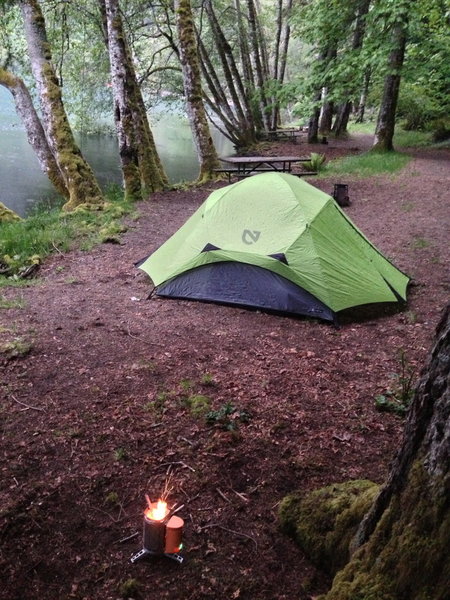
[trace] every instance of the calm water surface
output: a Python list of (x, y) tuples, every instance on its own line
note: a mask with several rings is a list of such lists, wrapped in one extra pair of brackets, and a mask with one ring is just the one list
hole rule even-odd
[[(36, 157), (28, 142), (20, 120), (16, 113), (11, 94), (0, 86), (0, 201), (24, 217), (32, 206), (45, 199), (55, 197), (55, 190), (41, 171)], [(166, 115), (152, 122), (152, 129), (159, 154), (169, 179), (172, 183), (193, 180), (198, 174), (198, 165), (188, 121), (177, 115)], [(121, 183), (121, 174), (116, 139), (112, 136), (98, 135), (76, 137), (83, 154), (93, 169), (101, 186), (105, 188), (112, 183)], [(232, 144), (214, 129), (213, 136), (219, 154), (229, 154), (233, 152)]]

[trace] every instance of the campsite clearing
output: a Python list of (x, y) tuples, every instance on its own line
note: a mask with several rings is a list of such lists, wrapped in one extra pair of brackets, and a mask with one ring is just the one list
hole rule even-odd
[[(366, 478), (379, 482), (384, 480), (404, 426), (401, 418), (375, 410), (374, 396), (397, 386), (402, 349), (409, 368), (418, 369), (426, 356), (438, 318), (449, 292), (448, 203), (450, 151), (422, 149), (399, 175), (347, 181), (352, 205), (345, 211), (362, 231), (395, 265), (415, 278), (405, 311), (394, 305), (345, 313), (340, 330), (329, 324), (201, 302), (148, 298), (149, 277), (134, 267), (134, 262), (152, 251), (176, 231), (218, 185), (154, 194), (151, 202), (139, 204), (140, 220), (131, 222), (121, 244), (105, 244), (89, 252), (57, 253), (41, 267), (39, 284), (27, 288), (3, 288), (4, 306), (0, 313), (0, 344), (27, 344), (26, 354), (1, 354), (1, 544), (2, 600), (117, 599), (134, 587), (135, 598), (182, 599), (306, 600), (326, 589), (329, 582), (278, 529), (277, 508), (285, 493), (351, 479)], [(153, 499), (161, 492), (168, 470), (173, 469), (171, 500), (185, 504), (180, 514), (185, 520), (185, 565), (159, 560), (130, 564), (128, 559), (141, 548), (140, 532), (146, 492)], [(364, 147), (364, 137), (324, 147), (328, 156), (355, 153)], [(294, 144), (282, 143), (271, 146), (271, 154), (294, 154)], [(314, 185), (331, 194), (335, 180), (316, 179)]]

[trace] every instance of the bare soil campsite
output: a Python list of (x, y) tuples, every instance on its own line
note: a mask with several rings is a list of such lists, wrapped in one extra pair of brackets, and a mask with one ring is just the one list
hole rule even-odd
[[(351, 203), (345, 213), (394, 264), (412, 277), (407, 305), (365, 307), (342, 314), (340, 329), (326, 323), (201, 302), (147, 298), (152, 288), (149, 278), (133, 266), (176, 231), (219, 183), (158, 193), (137, 206), (139, 217), (126, 219), (127, 229), (120, 244), (104, 244), (89, 251), (55, 252), (40, 268), (35, 286), (2, 288), (0, 313), (1, 377), (0, 599), (8, 600), (115, 600), (121, 598), (308, 600), (327, 590), (330, 582), (280, 529), (276, 510), (286, 494), (352, 479), (384, 480), (400, 440), (404, 420), (397, 415), (377, 410), (374, 397), (395, 389), (404, 373), (419, 372), (430, 346), (440, 313), (449, 296), (449, 149), (412, 149), (412, 160), (398, 174), (346, 179)], [(146, 493), (155, 500), (169, 482), (168, 502), (185, 504), (178, 514), (185, 520), (182, 566), (164, 557), (130, 563), (130, 557), (142, 547), (141, 532)], [(369, 139), (356, 137), (319, 147), (329, 158), (364, 151)], [(305, 154), (318, 148), (286, 143), (271, 144), (269, 152), (277, 154)], [(308, 182), (331, 194), (336, 178), (311, 178)]]

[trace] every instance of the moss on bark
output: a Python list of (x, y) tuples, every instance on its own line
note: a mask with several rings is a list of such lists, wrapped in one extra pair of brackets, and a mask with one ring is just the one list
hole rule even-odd
[(51, 49), (47, 39), (44, 18), (39, 3), (35, 0), (21, 0), (21, 7), (24, 20), (26, 36), (33, 74), (38, 88), (42, 113), (42, 119), (49, 145), (67, 189), (69, 200), (64, 206), (64, 210), (72, 210), (81, 204), (98, 207), (103, 205), (103, 197), (92, 170), (82, 156), (79, 148), (74, 139), (62, 100), (61, 91), (51, 60)]
[(430, 478), (419, 459), (411, 469), (407, 484), (400, 496), (395, 496), (388, 509), (383, 515), (369, 541), (356, 552), (346, 567), (336, 575), (331, 589), (322, 600), (400, 600), (406, 598), (410, 600), (448, 600), (450, 587), (450, 516), (448, 508), (449, 496), (448, 482)]
[(280, 518), (283, 529), (292, 536), (310, 558), (321, 568), (333, 574), (349, 560), (349, 548), (350, 542), (362, 518), (371, 505), (379, 489), (378, 485), (366, 480), (355, 480), (326, 487), (309, 493), (305, 495), (295, 494), (286, 497), (280, 507)]
[(177, 28), (179, 40), (179, 54), (182, 67), (184, 89), (186, 101), (186, 107), (191, 127), (194, 143), (197, 151), (200, 167), (198, 182), (202, 183), (216, 178), (215, 170), (219, 165), (218, 156), (210, 133), (203, 101), (203, 95), (201, 81), (197, 41), (190, 0), (177, 0), (175, 4)]
[(0, 203), (0, 223), (18, 221), (22, 220), (20, 219), (22, 218), (13, 211), (7, 207), (1, 202)]

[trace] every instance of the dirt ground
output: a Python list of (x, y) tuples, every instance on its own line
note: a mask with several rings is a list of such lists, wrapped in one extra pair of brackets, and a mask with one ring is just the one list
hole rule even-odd
[[(393, 386), (392, 374), (400, 374), (399, 354), (403, 349), (409, 367), (419, 369), (426, 357), (441, 310), (449, 297), (449, 150), (414, 150), (413, 159), (399, 175), (346, 180), (352, 204), (345, 211), (375, 245), (413, 278), (406, 307), (384, 306), (345, 313), (340, 330), (330, 324), (205, 303), (147, 298), (152, 282), (133, 264), (167, 239), (206, 198), (214, 186), (154, 194), (150, 202), (139, 204), (139, 220), (130, 220), (121, 245), (105, 244), (89, 252), (56, 253), (40, 268), (40, 284), (25, 289), (4, 288), (0, 294), (19, 306), (0, 310), (0, 341), (20, 338), (32, 347), (23, 357), (0, 356), (1, 379), (0, 598), (7, 600), (110, 600), (128, 596), (121, 585), (130, 582), (129, 594), (144, 599), (197, 599), (306, 600), (327, 589), (329, 581), (278, 528), (277, 507), (287, 493), (356, 478), (384, 481), (404, 427), (402, 418), (375, 410), (374, 396)], [(184, 564), (157, 558), (130, 564), (130, 557), (142, 547), (141, 532), (145, 493), (155, 500), (170, 477), (169, 503), (184, 503)], [(368, 145), (365, 137), (318, 147), (329, 157), (359, 152)], [(270, 152), (309, 154), (308, 145), (273, 145)], [(208, 401), (198, 399), (207, 396), (215, 420), (208, 422), (196, 410)], [(336, 179), (309, 179), (311, 184), (331, 193)], [(231, 417), (223, 416), (228, 402), (236, 408)]]

